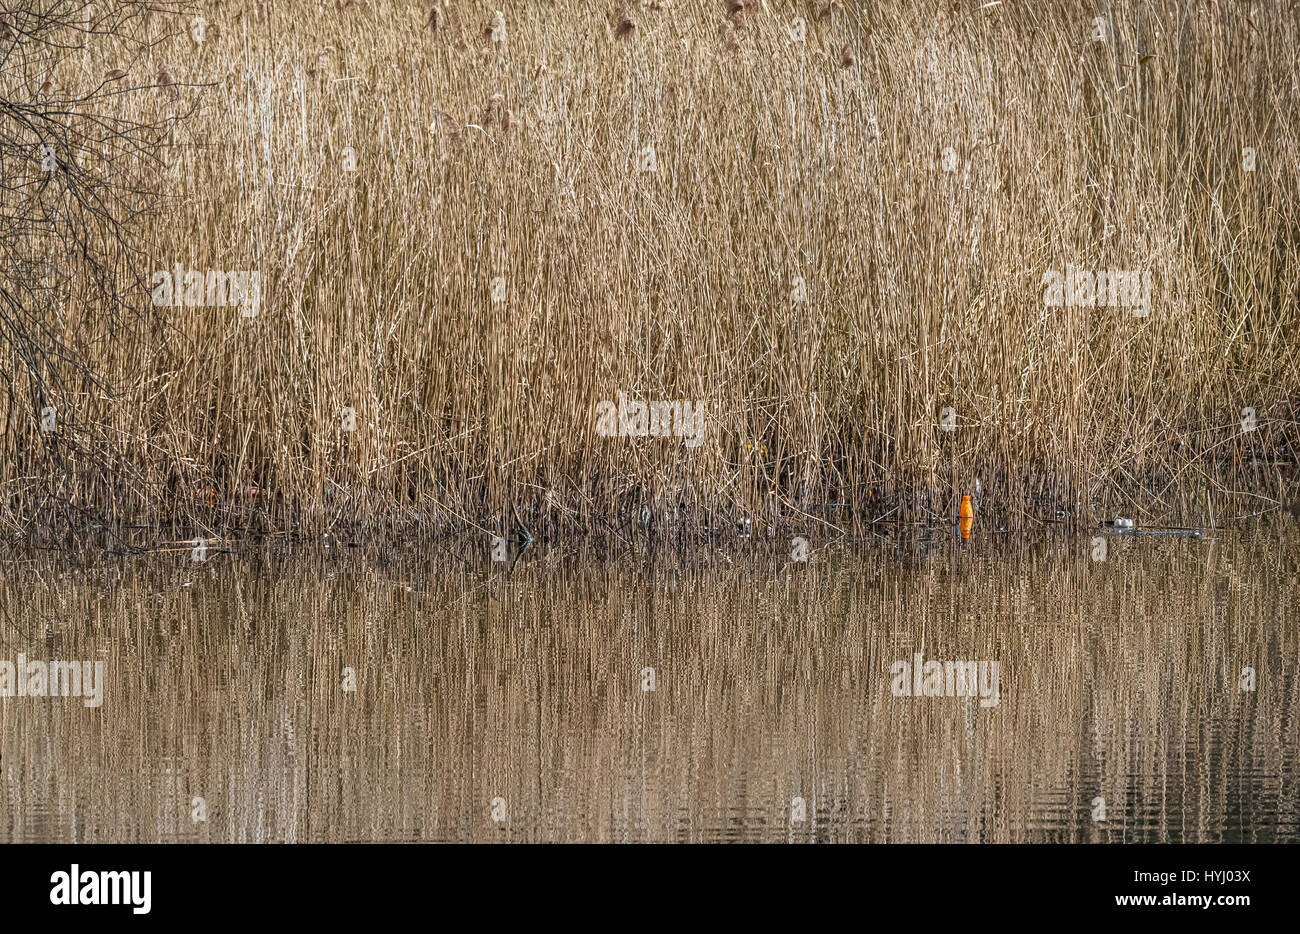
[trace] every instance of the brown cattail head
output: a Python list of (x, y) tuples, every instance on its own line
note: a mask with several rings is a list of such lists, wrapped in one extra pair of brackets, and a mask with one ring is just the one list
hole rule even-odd
[(465, 125), (457, 116), (439, 108), (433, 128), (436, 132), (444, 134), (453, 139), (458, 139), (463, 133)]
[(721, 25), (719, 31), (724, 49), (730, 53), (738, 53), (740, 49), (739, 43), (736, 37), (735, 27), (730, 22), (724, 21)]
[(819, 10), (819, 19), (825, 19), (843, 10), (843, 4), (842, 0), (827, 0), (821, 6)]
[(728, 0), (727, 5), (727, 14), (731, 19), (736, 20), (746, 11), (748, 5), (752, 5), (757, 0)]
[(628, 38), (636, 31), (636, 25), (625, 11), (621, 16), (616, 27), (615, 31), (617, 38)]
[(507, 130), (520, 126), (520, 122), (513, 112), (505, 106), (505, 98), (503, 93), (498, 92), (491, 95), (484, 110), (482, 121), (484, 125), (498, 125)]
[(429, 11), (426, 21), (426, 28), (436, 31), (441, 23), (441, 10), (436, 1)]
[(856, 64), (856, 59), (853, 50), (849, 45), (845, 45), (841, 52), (841, 63), (844, 68), (851, 68)]
[(175, 79), (169, 70), (165, 66), (157, 73), (157, 83), (162, 86), (167, 87), (175, 84)]

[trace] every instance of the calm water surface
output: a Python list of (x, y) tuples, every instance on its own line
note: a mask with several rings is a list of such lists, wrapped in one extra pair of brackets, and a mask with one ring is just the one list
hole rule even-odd
[[(643, 554), (535, 546), (511, 566), (437, 549), (217, 553), (196, 564), (187, 551), (131, 557), (0, 557), (0, 658), (102, 660), (103, 705), (68, 697), (0, 697), (0, 840), (9, 841), (1229, 841), (1300, 841), (1300, 640), (1296, 619), (1300, 524), (1290, 521), (1220, 533), (1214, 542), (1172, 538), (1109, 539), (1105, 560), (1093, 561), (1091, 535), (946, 537), (814, 546), (808, 564), (792, 563), (787, 547), (725, 545), (699, 551)], [(959, 696), (896, 696), (892, 664), (922, 658), (998, 662), (997, 704)], [(1243, 668), (1255, 670), (1254, 690), (1243, 690)]]

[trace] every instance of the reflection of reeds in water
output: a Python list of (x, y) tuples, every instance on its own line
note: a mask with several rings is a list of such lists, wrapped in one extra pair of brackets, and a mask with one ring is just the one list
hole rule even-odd
[[(42, 562), (10, 563), (3, 573), (4, 657), (103, 658), (109, 663), (106, 702), (97, 712), (70, 700), (0, 699), (5, 796), (0, 838), (19, 840), (775, 840), (966, 841), (1267, 840), (1300, 838), (1300, 802), (1294, 789), (1300, 734), (1292, 596), (1300, 549), (1275, 533), (1218, 541), (1207, 565), (1205, 542), (1115, 542), (1106, 563), (1092, 563), (1080, 541), (1001, 550), (987, 540), (907, 554), (876, 547), (853, 556), (825, 551), (801, 568), (780, 559), (713, 559), (693, 567), (660, 558), (594, 562), (542, 552), (521, 561), (507, 580), (499, 569), (442, 560), (281, 557), (197, 566), (136, 565), (111, 590)], [(966, 699), (892, 697), (888, 666), (918, 650), (927, 658), (999, 660), (1001, 704), (987, 710)], [(789, 801), (798, 794), (808, 801), (808, 822), (788, 825)], [(1244, 694), (1237, 683), (1243, 665), (1258, 668), (1258, 691)], [(208, 823), (190, 821), (191, 797), (207, 799)], [(356, 668), (357, 692), (340, 691), (343, 667)], [(1107, 823), (1089, 817), (1095, 796), (1107, 799)], [(640, 690), (643, 667), (656, 668), (657, 691)], [(491, 821), (491, 800), (505, 798), (507, 822)]]

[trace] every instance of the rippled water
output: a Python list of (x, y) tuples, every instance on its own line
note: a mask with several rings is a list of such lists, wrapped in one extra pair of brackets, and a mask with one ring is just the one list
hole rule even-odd
[[(912, 536), (843, 545), (814, 544), (808, 563), (793, 562), (785, 544), (642, 553), (535, 546), (508, 566), (453, 549), (214, 554), (195, 564), (188, 551), (123, 558), (7, 557), (0, 559), (0, 658), (103, 660), (103, 705), (68, 697), (0, 697), (0, 839), (31, 841), (1267, 841), (1300, 839), (1297, 577), (1300, 525), (1290, 522), (1220, 533), (1215, 542), (1177, 538), (1109, 539), (1105, 560), (1093, 561), (1091, 536)], [(954, 696), (896, 696), (892, 664), (923, 658), (998, 662), (997, 705)], [(1245, 667), (1256, 670), (1255, 690), (1242, 690)]]

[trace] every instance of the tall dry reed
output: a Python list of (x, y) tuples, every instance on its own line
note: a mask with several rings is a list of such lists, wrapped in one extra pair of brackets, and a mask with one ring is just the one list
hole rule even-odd
[[(1068, 3), (551, 2), (372, 3), (214, 3), (198, 9), (210, 25), (202, 44), (185, 35), (145, 52), (142, 75), (163, 86), (122, 96), (122, 107), (155, 114), (198, 108), (165, 142), (167, 213), (146, 231), (153, 269), (261, 270), (263, 298), (256, 318), (229, 307), (153, 308), (126, 328), (88, 307), (68, 307), (65, 330), (107, 392), (67, 373), (59, 432), (41, 435), (38, 412), (7, 404), (0, 416), (0, 509), (10, 523), (48, 515), (55, 501), (119, 523), (162, 519), (303, 529), (330, 525), (579, 529), (636, 518), (667, 525), (750, 515), (778, 526), (832, 532), (876, 515), (949, 513), (979, 479), (985, 508), (1013, 523), (1064, 513), (1078, 519), (1104, 497), (1169, 505), (1186, 485), (1257, 494), (1295, 458), (1299, 220), (1297, 18), (1276, 4), (1110, 3), (1099, 42), (1092, 12)], [(700, 400), (708, 411), (704, 443), (598, 436), (595, 406), (622, 393), (635, 400)], [(1150, 315), (1115, 307), (1045, 307), (1043, 275), (1066, 266), (1151, 272)], [(90, 47), (58, 78), (71, 84), (114, 66)], [(1245, 408), (1257, 412), (1257, 430), (1242, 431)]]

